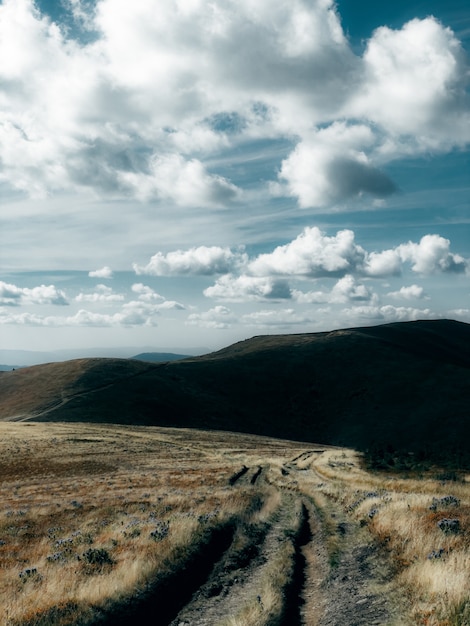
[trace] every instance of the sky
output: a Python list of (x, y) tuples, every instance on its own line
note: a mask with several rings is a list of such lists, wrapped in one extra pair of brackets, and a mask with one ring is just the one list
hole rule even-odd
[(94, 0), (0, 0), (0, 345), (1, 349), (45, 350), (123, 346), (213, 350), (259, 334), (315, 332), (409, 320), (448, 318), (470, 322), (470, 116), (469, 79), (470, 11), (466, 0), (373, 2), (362, 0)]

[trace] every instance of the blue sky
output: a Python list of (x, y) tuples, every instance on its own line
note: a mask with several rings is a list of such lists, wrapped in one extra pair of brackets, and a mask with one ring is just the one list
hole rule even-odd
[(1, 348), (42, 350), (104, 346), (206, 347), (211, 350), (257, 334), (318, 331), (407, 320), (448, 317), (470, 322), (470, 137), (469, 76), (470, 12), (464, 1), (375, 3), (355, 0), (237, 0), (141, 0), (134, 4), (125, 0), (2, 0), (0, 7), (0, 333)]

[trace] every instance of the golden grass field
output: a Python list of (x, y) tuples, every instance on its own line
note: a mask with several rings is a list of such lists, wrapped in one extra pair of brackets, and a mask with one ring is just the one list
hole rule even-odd
[[(165, 428), (69, 423), (4, 422), (0, 424), (0, 624), (7, 626), (52, 626), (106, 624), (210, 624), (222, 626), (326, 626), (354, 624), (464, 626), (470, 623), (470, 475), (453, 475), (451, 480), (431, 470), (422, 478), (369, 472), (364, 468), (361, 456), (353, 450), (231, 433)], [(459, 520), (441, 531), (441, 519)]]

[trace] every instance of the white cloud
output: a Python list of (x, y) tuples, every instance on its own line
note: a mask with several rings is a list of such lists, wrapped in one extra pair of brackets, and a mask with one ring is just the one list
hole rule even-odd
[(271, 328), (275, 327), (284, 328), (292, 326), (305, 325), (312, 323), (314, 321), (310, 317), (299, 313), (290, 307), (289, 309), (271, 310), (262, 310), (247, 314), (242, 316), (241, 321), (244, 324), (250, 326), (258, 326), (266, 328)]
[[(282, 0), (273, 4), (271, 0), (218, 0), (214, 2), (171, 0), (99, 0), (95, 6), (84, 0), (66, 0), (78, 25), (94, 32), (95, 40), (87, 45), (74, 39), (39, 13), (32, 0), (4, 0), (0, 7), (0, 79), (2, 83), (0, 137), (0, 182), (36, 196), (63, 190), (152, 201), (190, 207), (224, 206), (240, 197), (240, 188), (208, 164), (240, 141), (267, 138), (296, 138), (298, 145), (290, 155), (286, 154), (280, 171), (283, 193), (297, 197), (301, 206), (330, 207), (363, 194), (382, 199), (396, 188), (381, 168), (385, 162), (405, 154), (421, 154), (424, 150), (447, 150), (470, 141), (470, 125), (467, 94), (468, 68), (456, 35), (432, 18), (413, 20), (398, 30), (381, 27), (372, 34), (362, 58), (352, 53), (333, 0)], [(239, 122), (229, 128), (214, 122), (227, 114)]]
[(221, 329), (219, 330), (230, 328), (237, 320), (230, 309), (220, 305), (202, 313), (194, 313), (189, 315), (186, 324), (198, 326), (203, 328), (216, 329)]
[(157, 306), (159, 311), (170, 310), (186, 310), (186, 306), (185, 306), (181, 303), (177, 301), (170, 300), (166, 300)]
[(399, 291), (390, 292), (386, 295), (395, 299), (411, 300), (414, 299), (429, 299), (426, 295), (423, 287), (414, 284), (409, 286), (402, 286)]
[(375, 278), (398, 275), (401, 275), (402, 265), (402, 260), (398, 251), (393, 249), (377, 252), (372, 252), (367, 255), (364, 264), (364, 273), (368, 276)]
[(375, 198), (384, 198), (396, 191), (395, 184), (381, 171), (375, 166), (366, 152), (371, 150), (378, 141), (369, 126), (336, 122), (328, 127), (317, 131), (299, 143), (289, 157), (283, 161), (279, 175), (281, 179), (286, 180), (288, 193), (297, 198), (301, 207), (327, 207), (362, 195), (366, 193)]
[(128, 188), (131, 194), (143, 201), (155, 199), (172, 200), (178, 205), (189, 207), (205, 207), (209, 206), (222, 207), (239, 197), (240, 190), (234, 185), (221, 176), (209, 174), (203, 164), (198, 159), (185, 160), (181, 155), (175, 154), (169, 155), (153, 155), (149, 162), (149, 173), (138, 173), (131, 171), (120, 172), (118, 178), (120, 183), (124, 189)]
[(413, 19), (398, 30), (382, 27), (376, 30), (369, 41), (363, 59), (364, 75), (348, 108), (349, 114), (356, 112), (360, 118), (366, 117), (373, 123), (379, 124), (391, 135), (408, 136), (408, 143), (418, 149), (446, 147), (450, 143), (463, 144), (470, 139), (468, 104), (465, 94), (465, 84), (468, 78), (464, 55), (460, 43), (450, 29), (445, 27), (432, 17), (421, 20)]
[(76, 302), (103, 303), (103, 304), (121, 302), (125, 300), (125, 298), (123, 294), (114, 293), (112, 289), (102, 284), (96, 285), (96, 291), (92, 293), (84, 293), (82, 292), (75, 297)]
[(236, 276), (228, 274), (220, 277), (213, 286), (206, 288), (203, 293), (207, 297), (215, 299), (238, 302), (249, 301), (253, 300), (257, 301), (266, 300), (283, 300), (291, 298), (291, 291), (289, 286), (286, 281), (267, 277), (256, 277), (244, 275)]
[(141, 319), (137, 319), (137, 317), (126, 316), (121, 313), (107, 314), (92, 312), (82, 309), (73, 316), (70, 316), (62, 320), (58, 320), (57, 318), (46, 318), (48, 323), (45, 325), (57, 325), (72, 326), (106, 327), (134, 325), (143, 325), (147, 320)]
[(57, 325), (59, 324), (48, 324), (46, 320), (50, 319), (61, 320), (66, 318), (49, 318), (28, 312), (18, 313), (14, 314), (4, 308), (0, 308), (0, 324), (5, 325), (21, 325), (19, 326), (27, 325), (36, 326)]
[(74, 21), (79, 24), (80, 27), (86, 30), (93, 30), (94, 26), (93, 22), (94, 4), (94, 0), (61, 0), (62, 4), (71, 11)]
[(91, 271), (87, 275), (92, 278), (111, 279), (113, 276), (113, 272), (110, 267), (106, 266), (103, 267), (103, 268)]
[(358, 284), (352, 275), (347, 275), (337, 281), (337, 282), (329, 292), (325, 291), (312, 291), (304, 293), (298, 290), (293, 290), (292, 294), (294, 299), (300, 303), (326, 303), (330, 304), (345, 303), (357, 301), (369, 302), (376, 299), (376, 295), (369, 288), (362, 284)]
[(128, 303), (122, 307), (121, 311), (111, 314), (105, 314), (81, 309), (73, 315), (67, 316), (43, 316), (33, 313), (26, 312), (17, 314), (8, 313), (5, 309), (0, 309), (0, 324), (54, 327), (79, 327), (83, 326), (94, 327), (112, 327), (153, 326), (157, 325), (156, 318), (159, 314), (159, 310), (146, 307), (140, 303)]
[(461, 309), (456, 309), (449, 312), (450, 317), (453, 319), (457, 319), (457, 320), (465, 322), (470, 323), (470, 309), (466, 308), (459, 308)]
[(357, 325), (370, 322), (379, 323), (387, 323), (407, 321), (414, 321), (422, 319), (434, 319), (443, 316), (437, 314), (430, 309), (420, 309), (409, 307), (397, 307), (390, 305), (382, 306), (359, 306), (342, 310), (342, 316)]
[(259, 276), (275, 275), (294, 276), (307, 276), (311, 277), (349, 273), (362, 263), (366, 254), (363, 248), (356, 244), (354, 232), (350, 230), (342, 230), (332, 237), (327, 236), (316, 227), (307, 227), (296, 239), (285, 245), (277, 247), (272, 253), (260, 255), (248, 265), (250, 272)]
[(134, 283), (131, 288), (134, 293), (138, 294), (139, 302), (143, 302), (149, 305), (153, 303), (159, 303), (157, 304), (153, 304), (153, 308), (155, 311), (170, 310), (172, 309), (177, 310), (185, 310), (186, 308), (184, 305), (176, 301), (171, 300), (167, 300), (162, 296), (153, 290), (152, 288), (141, 283)]
[(68, 305), (69, 303), (64, 292), (53, 285), (42, 285), (32, 288), (23, 288), (0, 280), (0, 305), (16, 306), (25, 305)]
[(152, 288), (141, 283), (134, 283), (131, 288), (134, 293), (138, 294), (139, 300), (146, 302), (160, 302), (166, 299), (152, 289)]
[(150, 261), (146, 266), (141, 266), (135, 263), (133, 267), (137, 275), (143, 274), (159, 276), (184, 275), (184, 274), (195, 275), (203, 275), (224, 274), (245, 263), (247, 256), (241, 251), (234, 252), (229, 248), (200, 246), (186, 250), (179, 250), (167, 253), (166, 255), (160, 252), (151, 257)]
[(436, 234), (429, 234), (422, 237), (418, 243), (410, 241), (393, 249), (367, 254), (364, 265), (364, 274), (371, 277), (381, 277), (401, 274), (404, 264), (411, 264), (411, 271), (422, 274), (447, 273), (462, 273), (469, 269), (469, 260), (456, 253), (450, 252), (450, 241)]
[[(236, 251), (216, 246), (209, 247), (203, 246), (165, 253), (157, 252), (146, 265), (133, 264), (136, 274), (163, 276), (188, 275), (209, 275), (221, 274), (215, 284), (205, 289), (204, 296), (222, 300), (237, 301), (296, 298), (299, 302), (322, 302), (337, 303), (358, 300), (370, 301), (375, 297), (371, 289), (355, 282), (358, 277), (379, 278), (401, 274), (409, 264), (413, 272), (424, 274), (452, 272), (463, 272), (470, 267), (470, 260), (450, 251), (450, 241), (438, 235), (425, 235), (418, 243), (408, 242), (387, 250), (369, 252), (357, 243), (353, 230), (342, 230), (329, 237), (317, 227), (306, 227), (300, 235), (288, 243), (277, 247), (271, 252), (261, 254), (250, 259), (242, 248)], [(336, 277), (340, 279), (330, 292), (291, 290), (286, 278), (313, 279), (321, 277)], [(133, 289), (141, 289), (140, 299), (153, 299), (157, 297), (151, 289), (142, 285)]]
[(351, 275), (346, 275), (336, 283), (332, 290), (330, 302), (368, 301), (370, 301), (373, 297), (373, 293), (369, 288), (362, 284), (357, 284), (355, 278)]
[[(282, 93), (303, 92), (320, 106), (325, 98), (333, 102), (332, 92), (337, 84), (337, 75), (347, 76), (352, 57), (331, 0), (318, 2), (308, 6), (301, 0), (273, 4), (267, 0), (232, 2), (228, 0), (219, 0), (213, 3), (164, 0), (158, 1), (158, 19), (155, 19), (156, 3), (151, 0), (142, 0), (133, 6), (123, 0), (104, 0), (98, 5), (97, 24), (102, 33), (102, 46), (109, 63), (109, 72), (117, 83), (146, 94), (141, 106), (151, 106), (150, 95), (158, 95), (165, 111), (167, 125), (173, 122), (176, 115), (201, 110), (234, 110), (232, 104), (242, 105), (260, 95), (269, 100)], [(322, 82), (322, 90), (310, 90), (310, 84), (316, 79)]]
[(468, 260), (459, 255), (450, 252), (450, 241), (436, 234), (422, 236), (419, 243), (410, 242), (398, 246), (397, 251), (403, 261), (412, 263), (412, 271), (423, 274), (430, 274), (438, 272), (464, 272), (469, 266)]

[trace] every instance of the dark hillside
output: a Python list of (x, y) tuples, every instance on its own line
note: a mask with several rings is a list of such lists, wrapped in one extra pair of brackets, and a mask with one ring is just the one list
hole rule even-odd
[(179, 360), (186, 358), (190, 355), (177, 354), (173, 353), (149, 352), (145, 353), (141, 353), (131, 357), (132, 359), (147, 362), (154, 362), (152, 363), (161, 362), (165, 362)]
[[(63, 421), (93, 421), (195, 427), (245, 432), (351, 446), (361, 449), (382, 447), (462, 460), (470, 451), (470, 325), (447, 320), (400, 323), (368, 328), (349, 329), (325, 333), (255, 337), (211, 354), (170, 363), (154, 365), (122, 360), (95, 360), (46, 365), (0, 374), (0, 416), (5, 419), (28, 413), (33, 419)], [(64, 385), (56, 385), (59, 371)], [(50, 399), (44, 390), (53, 388)]]

